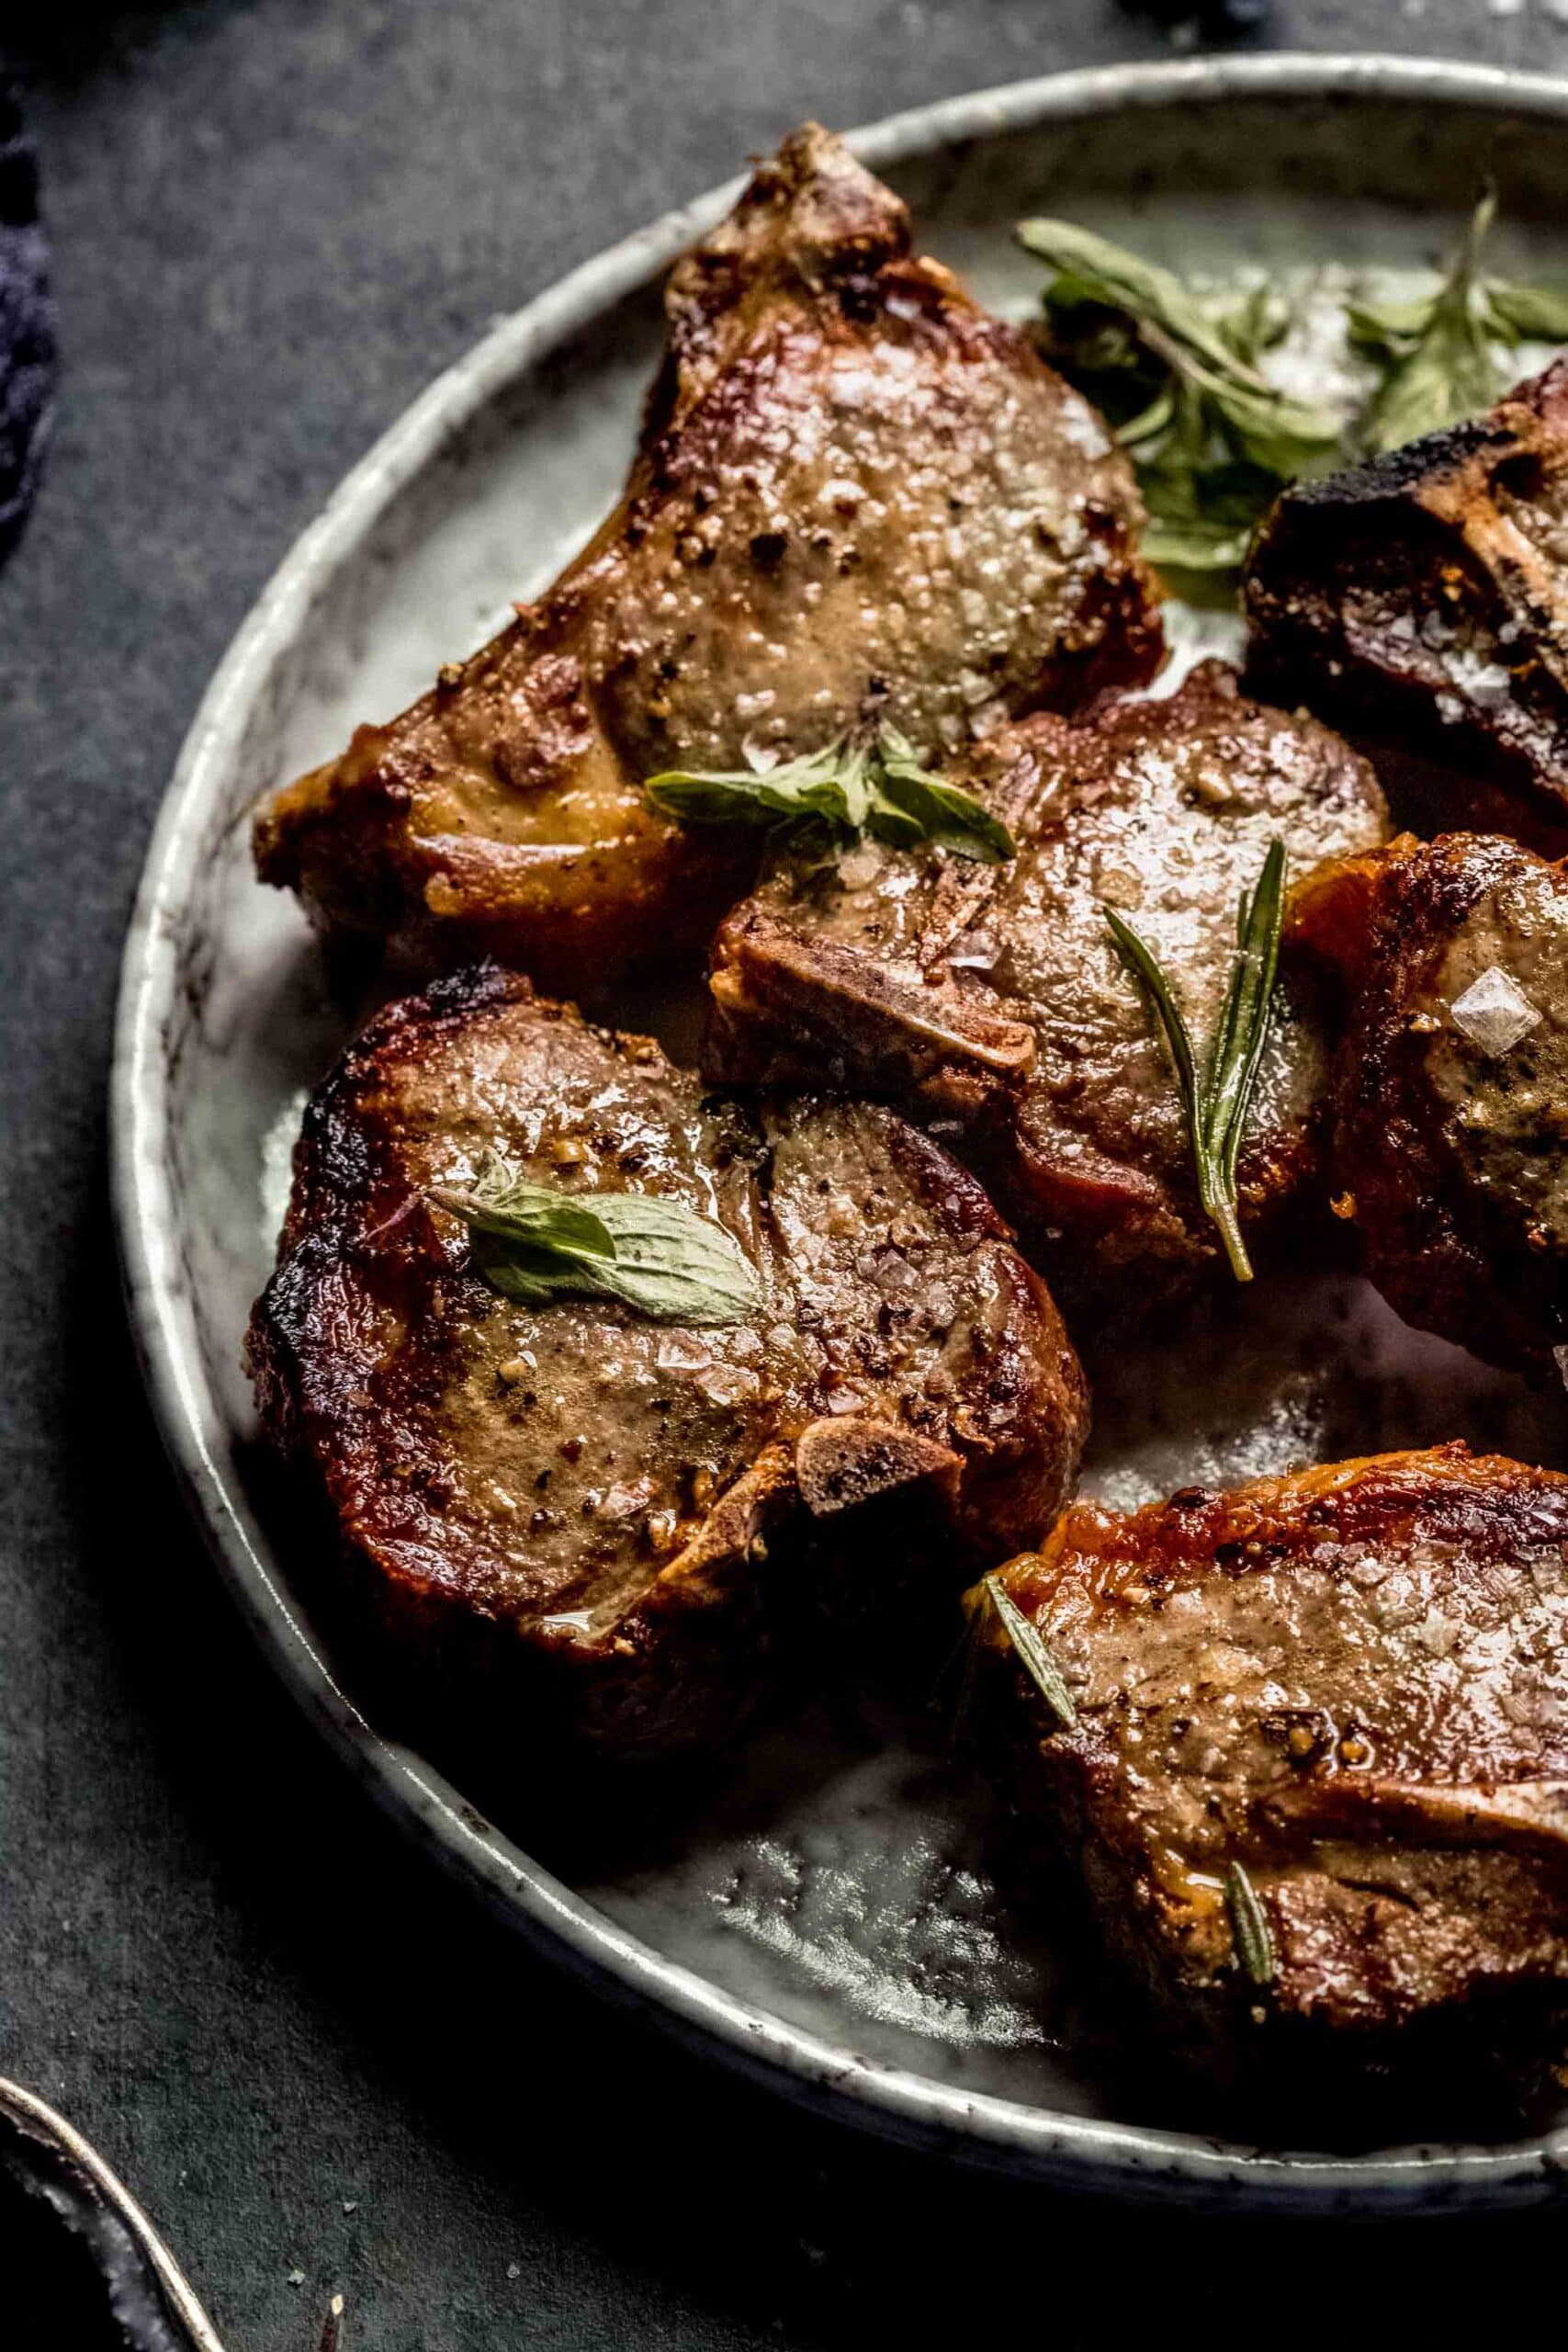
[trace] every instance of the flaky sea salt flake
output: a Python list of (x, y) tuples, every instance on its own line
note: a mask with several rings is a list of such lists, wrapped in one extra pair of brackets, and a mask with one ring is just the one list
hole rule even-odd
[(1506, 1054), (1541, 1022), (1543, 1015), (1502, 967), (1489, 966), (1451, 1005), (1450, 1012), (1457, 1025), (1489, 1056)]

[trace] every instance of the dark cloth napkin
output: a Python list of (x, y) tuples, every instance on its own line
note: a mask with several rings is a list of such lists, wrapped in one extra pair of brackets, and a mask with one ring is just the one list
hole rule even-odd
[(19, 106), (14, 89), (0, 76), (0, 563), (5, 560), (19, 535), (36, 491), (51, 408), (56, 354), (45, 238), (38, 216), (38, 175), (32, 149), (24, 133)]

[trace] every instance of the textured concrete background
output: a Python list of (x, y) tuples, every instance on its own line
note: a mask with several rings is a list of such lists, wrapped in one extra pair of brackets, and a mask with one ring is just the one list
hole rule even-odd
[[(1551, 2218), (1365, 2233), (1154, 2222), (963, 2180), (815, 2126), (632, 2031), (535, 1964), (406, 1853), (308, 1734), (242, 1634), (181, 1518), (129, 1361), (104, 1209), (103, 1102), (116, 958), (152, 816), (203, 682), (271, 569), (351, 460), (485, 324), (602, 245), (727, 173), (808, 110), (839, 123), (1048, 68), (1162, 53), (1157, 23), (1086, 0), (227, 0), (132, 9), (15, 1), (0, 18), (26, 85), (54, 240), (65, 372), (60, 424), (39, 510), (0, 586), (0, 2067), (58, 2100), (133, 2183), (180, 2253), (231, 2352), (313, 2352), (331, 2291), (347, 2298), (346, 2349), (974, 2343), (1318, 2342), (1347, 2332), (1441, 2344), (1556, 2299), (1562, 2223)], [(1568, 70), (1568, 0), (1301, 0), (1272, 14), (1280, 45), (1418, 51)]]

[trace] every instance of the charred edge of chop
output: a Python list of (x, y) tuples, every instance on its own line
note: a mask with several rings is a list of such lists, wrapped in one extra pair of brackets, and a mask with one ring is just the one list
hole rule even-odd
[(1288, 490), (1265, 522), (1249, 560), (1245, 592), (1250, 631), (1247, 682), (1269, 700), (1303, 703), (1350, 735), (1374, 759), (1397, 817), (1424, 833), (1450, 827), (1509, 833), (1552, 855), (1568, 847), (1568, 362), (1517, 388), (1486, 418), (1454, 427), (1343, 473)]
[[(1130, 1513), (1082, 1502), (1068, 1509), (1043, 1549), (1000, 1571), (1000, 1584), (1048, 1648), (1076, 1710), (1067, 1725), (1041, 1700), (993, 1609), (976, 1612), (983, 1655), (974, 1713), (996, 1769), (1015, 1797), (1027, 1849), (1085, 1888), (1109, 1948), (1150, 1998), (1164, 2047), (1231, 2084), (1338, 2085), (1462, 2064), (1478, 2083), (1534, 2094), (1562, 2057), (1568, 1994), (1568, 1477), (1452, 1446), (1336, 1464), (1220, 1494), (1196, 1488)], [(1236, 1906), (1250, 1892), (1262, 1916), (1263, 1949), (1250, 1953)]]
[[(495, 970), (457, 976), (378, 1015), (311, 1101), (276, 1269), (253, 1316), (248, 1350), (265, 1429), (339, 1532), (329, 1581), (382, 1707), (494, 1744), (581, 1734), (614, 1755), (660, 1756), (709, 1743), (743, 1721), (792, 1658), (837, 1656), (849, 1635), (884, 1634), (891, 1594), (919, 1616), (949, 1608), (954, 1566), (1033, 1538), (1070, 1488), (1088, 1418), (1083, 1377), (1052, 1303), (978, 1186), (928, 1138), (882, 1109), (831, 1101), (743, 1103), (709, 1096), (647, 1040), (611, 1035)], [(471, 1272), (467, 1237), (423, 1195), (496, 1144), (526, 1173), (565, 1165), (573, 1190), (661, 1190), (725, 1222), (762, 1273), (767, 1295), (753, 1327), (686, 1332), (595, 1299), (531, 1312), (501, 1299)]]
[[(1234, 950), (1236, 896), (1254, 882), (1273, 833), (1286, 838), (1295, 883), (1310, 887), (1337, 860), (1386, 837), (1386, 811), (1370, 768), (1318, 722), (1246, 702), (1224, 664), (1205, 663), (1168, 699), (1109, 705), (1079, 726), (1043, 714), (1002, 729), (970, 757), (964, 780), (1006, 819), (1020, 847), (1010, 867), (980, 868), (938, 852), (864, 852), (833, 868), (784, 866), (730, 915), (715, 938), (704, 1068), (730, 1082), (848, 1084), (892, 1100), (955, 1144), (980, 1170), (1065, 1295), (1084, 1306), (1134, 1281), (1179, 1290), (1218, 1261), (1215, 1241), (1199, 1208), (1190, 1145), (1168, 1059), (1142, 997), (1113, 951), (1103, 911), (1110, 899), (1151, 934), (1203, 1050)], [(1310, 1207), (1321, 1166), (1328, 1046), (1340, 1010), (1324, 962), (1291, 927), (1259, 1088), (1240, 1168), (1244, 1213), (1255, 1236)]]
[(676, 266), (668, 288), (669, 341), (623, 501), (550, 590), (399, 719), (358, 729), (346, 752), (278, 795), (257, 816), (254, 850), (263, 879), (299, 890), (321, 929), (383, 941), (416, 969), (492, 954), (567, 995), (598, 998), (617, 974), (694, 958), (756, 871), (756, 835), (671, 826), (643, 797), (645, 777), (669, 766), (734, 769), (754, 750), (807, 752), (880, 709), (923, 748), (962, 740), (1011, 709), (1079, 703), (1153, 673), (1164, 652), (1156, 591), (1135, 548), (1142, 514), (1129, 466), (1091, 409), (1043, 365), (1021, 332), (978, 309), (946, 269), (911, 254), (908, 209), (817, 126), (807, 126), (759, 169), (732, 215)]

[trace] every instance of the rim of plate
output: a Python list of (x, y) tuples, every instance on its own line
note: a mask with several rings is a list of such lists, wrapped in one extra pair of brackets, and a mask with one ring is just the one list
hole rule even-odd
[[(163, 1041), (179, 984), (175, 938), (216, 775), (253, 701), (301, 625), (314, 591), (354, 549), (378, 514), (459, 427), (603, 311), (657, 277), (739, 192), (737, 176), (599, 254), (499, 324), (425, 390), (348, 474), (287, 554), (231, 643), (193, 719), (154, 824), (123, 956), (110, 1088), (112, 1198), (130, 1319), (154, 1413), (186, 1500), (251, 1627), (295, 1697), (381, 1804), (443, 1864), (470, 1884), (542, 1951), (742, 2073), (840, 2120), (959, 2158), (1102, 2193), (1312, 2211), (1476, 2208), (1540, 2199), (1568, 2177), (1568, 2129), (1497, 2146), (1413, 2146), (1355, 2156), (1270, 2151), (1205, 2135), (1074, 2116), (956, 2088), (865, 2057), (731, 1996), (626, 1933), (474, 1814), (430, 1765), (372, 1728), (334, 1678), (277, 1570), (259, 1546), (209, 1434), (215, 1425), (197, 1350), (184, 1326), (176, 1222), (165, 1175), (170, 1102)], [(1286, 54), (1135, 64), (1065, 73), (931, 103), (847, 134), (854, 152), (877, 169), (962, 141), (1134, 107), (1168, 110), (1231, 96), (1410, 102), (1513, 111), (1568, 122), (1568, 79), (1389, 55)]]

